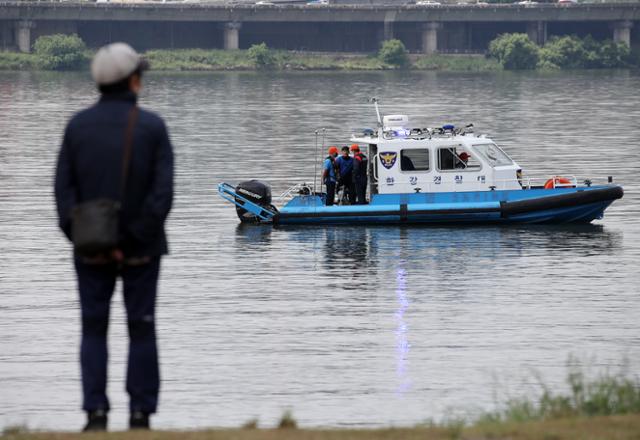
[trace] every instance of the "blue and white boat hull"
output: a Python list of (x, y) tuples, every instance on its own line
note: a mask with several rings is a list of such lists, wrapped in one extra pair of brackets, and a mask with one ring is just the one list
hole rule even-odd
[(371, 203), (367, 205), (333, 206), (324, 206), (321, 197), (312, 195), (295, 197), (271, 218), (274, 224), (376, 224), (381, 223), (404, 224), (481, 223), (588, 223), (603, 216), (604, 210), (615, 200), (623, 196), (622, 187), (615, 185), (569, 188), (490, 191), (374, 195)]

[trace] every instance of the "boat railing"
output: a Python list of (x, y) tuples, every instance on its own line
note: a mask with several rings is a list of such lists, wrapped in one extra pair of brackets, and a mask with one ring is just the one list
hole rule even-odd
[(278, 201), (281, 202), (286, 199), (291, 198), (295, 195), (310, 195), (314, 193), (314, 189), (312, 184), (302, 183), (298, 183), (293, 185), (280, 194), (277, 198)]
[(613, 176), (591, 176), (588, 178), (578, 179), (578, 177), (571, 175), (554, 176), (539, 177), (535, 176), (523, 176), (520, 180), (523, 188), (528, 189), (539, 187), (543, 187), (549, 183), (551, 184), (552, 188), (575, 187), (581, 185), (587, 186), (588, 187), (594, 184), (613, 184)]
[(566, 176), (567, 175), (559, 176), (554, 176), (539, 177), (535, 176), (527, 176), (520, 179), (522, 187), (526, 189), (530, 189), (534, 187), (547, 187), (550, 183), (552, 188), (565, 188), (578, 186), (578, 181), (577, 177), (572, 175)]

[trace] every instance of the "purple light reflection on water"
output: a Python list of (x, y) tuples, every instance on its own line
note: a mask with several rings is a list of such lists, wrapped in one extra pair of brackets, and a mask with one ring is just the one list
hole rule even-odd
[(397, 323), (396, 334), (396, 372), (398, 379), (398, 385), (395, 393), (400, 396), (404, 394), (411, 386), (407, 373), (407, 360), (410, 347), (407, 336), (408, 330), (408, 326), (404, 319), (404, 315), (409, 305), (406, 293), (406, 283), (407, 271), (399, 265), (396, 276), (397, 284), (396, 292), (398, 303), (398, 308), (394, 315)]

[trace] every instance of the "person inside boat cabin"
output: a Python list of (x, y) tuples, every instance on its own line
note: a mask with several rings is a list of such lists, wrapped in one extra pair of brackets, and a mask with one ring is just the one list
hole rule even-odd
[(334, 204), (336, 184), (338, 180), (339, 172), (339, 167), (336, 162), (336, 158), (338, 155), (338, 148), (335, 146), (330, 146), (328, 150), (328, 157), (323, 161), (322, 182), (325, 184), (327, 189), (326, 194), (326, 205), (330, 206)]
[(471, 156), (466, 152), (462, 151), (459, 155), (457, 155), (456, 165), (455, 163), (455, 168), (459, 168), (463, 169), (468, 167), (468, 161)]
[(353, 178), (356, 196), (356, 204), (366, 204), (367, 170), (368, 165), (367, 158), (360, 150), (358, 144), (354, 144), (349, 148), (353, 153), (354, 166), (353, 169)]
[(348, 198), (349, 204), (354, 205), (356, 202), (356, 197), (353, 172), (354, 165), (354, 161), (349, 152), (349, 146), (343, 146), (341, 150), (342, 155), (336, 159), (337, 165), (338, 163), (340, 176), (338, 180), (338, 188), (343, 187), (345, 194)]

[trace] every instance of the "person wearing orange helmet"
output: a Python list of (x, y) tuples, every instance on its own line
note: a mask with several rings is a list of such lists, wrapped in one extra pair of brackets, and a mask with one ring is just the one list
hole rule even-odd
[(350, 148), (354, 155), (353, 179), (355, 188), (356, 200), (356, 204), (366, 204), (367, 171), (368, 164), (366, 155), (363, 154), (357, 144), (353, 144)]
[(339, 168), (335, 158), (338, 156), (338, 148), (335, 146), (330, 146), (328, 150), (328, 157), (324, 160), (322, 174), (322, 181), (325, 186), (326, 184), (326, 205), (330, 206), (334, 204), (336, 184), (339, 177)]

